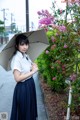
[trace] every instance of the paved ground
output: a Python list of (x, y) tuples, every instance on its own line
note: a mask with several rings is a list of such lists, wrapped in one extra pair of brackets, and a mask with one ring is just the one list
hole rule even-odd
[[(13, 75), (11, 71), (7, 72), (0, 66), (0, 113), (3, 112), (7, 112), (8, 114), (8, 120), (10, 119), (10, 115), (11, 109), (12, 100), (14, 88), (16, 84), (15, 79), (14, 81)], [(36, 86), (37, 99), (38, 113), (38, 117), (39, 115), (38, 120), (48, 120), (48, 119), (44, 103), (43, 98), (43, 94), (41, 90), (39, 81), (38, 77), (38, 73), (34, 75), (34, 78)], [(2, 48), (1, 46), (0, 50), (0, 52)], [(1, 118), (0, 120), (2, 120)], [(4, 120), (6, 120), (5, 118)]]

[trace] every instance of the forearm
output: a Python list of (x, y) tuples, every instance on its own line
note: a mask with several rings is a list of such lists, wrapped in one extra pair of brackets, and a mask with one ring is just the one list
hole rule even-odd
[(35, 72), (31, 71), (27, 73), (21, 73), (20, 75), (16, 75), (15, 78), (16, 82), (19, 82), (24, 80), (32, 76), (34, 73)]
[(13, 73), (14, 73), (14, 77), (17, 83), (18, 82), (22, 81), (30, 77), (36, 72), (38, 71), (38, 69), (37, 65), (33, 64), (32, 67), (32, 71), (31, 71), (27, 73), (22, 73), (19, 71), (15, 69)]

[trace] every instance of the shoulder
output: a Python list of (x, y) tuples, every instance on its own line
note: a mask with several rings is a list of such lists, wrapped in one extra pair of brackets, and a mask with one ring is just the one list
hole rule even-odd
[(11, 63), (11, 67), (18, 65), (21, 63), (21, 61), (20, 63), (21, 59), (16, 53), (12, 58)]
[(20, 60), (19, 56), (15, 54), (12, 58), (11, 62), (19, 61)]
[(13, 72), (15, 68), (16, 69), (20, 71), (21, 71), (21, 61), (20, 63), (21, 59), (16, 55), (14, 55), (11, 61), (11, 68)]

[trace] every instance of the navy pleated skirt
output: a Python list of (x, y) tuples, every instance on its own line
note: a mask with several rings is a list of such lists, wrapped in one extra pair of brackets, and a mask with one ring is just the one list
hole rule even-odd
[(36, 92), (34, 80), (31, 76), (31, 78), (23, 82), (20, 82), (16, 84), (14, 91), (13, 99), (12, 108), (10, 120), (36, 120), (37, 116), (37, 105), (36, 96)]

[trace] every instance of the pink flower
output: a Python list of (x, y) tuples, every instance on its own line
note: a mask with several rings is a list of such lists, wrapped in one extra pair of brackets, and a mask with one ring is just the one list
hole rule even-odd
[(67, 65), (62, 65), (62, 68), (65, 68), (66, 66)]
[(54, 37), (52, 36), (51, 38), (52, 42), (55, 42), (56, 41)]
[(63, 10), (60, 10), (60, 14), (62, 14)]
[[(80, 0), (68, 0), (69, 4), (71, 3), (74, 4), (72, 3), (76, 3), (80, 4)], [(61, 0), (62, 3), (67, 2), (67, 0)]]
[(42, 25), (39, 26), (39, 28), (44, 28), (45, 32), (49, 31), (48, 30), (47, 25), (42, 24)]
[(43, 24), (48, 25), (52, 24), (54, 20), (54, 16), (49, 13), (48, 10), (42, 10), (41, 12), (39, 11), (36, 13), (39, 15), (40, 21), (39, 19), (39, 24)]
[(52, 24), (51, 25), (51, 26), (54, 30), (55, 28), (58, 29), (58, 25)]
[(64, 44), (64, 48), (68, 48), (67, 44)]
[(56, 80), (56, 77), (53, 77), (52, 80)]
[(39, 23), (42, 24), (48, 25), (51, 24), (51, 19), (49, 18), (44, 18), (40, 20)]
[(39, 11), (36, 13), (39, 15), (43, 14)]
[(45, 53), (48, 54), (49, 52), (50, 51), (46, 50)]
[(66, 31), (66, 27), (63, 25), (58, 27), (59, 31), (64, 32)]
[(70, 80), (75, 81), (77, 77), (77, 75), (73, 73), (74, 74), (70, 75)]
[(56, 63), (61, 64), (61, 61), (60, 60), (56, 60)]
[(55, 44), (51, 46), (51, 50), (54, 50), (56, 48), (56, 44)]

